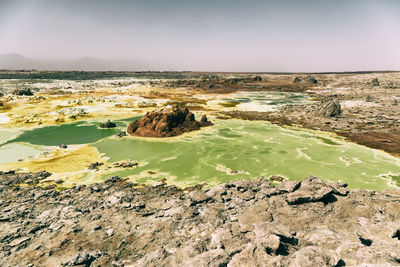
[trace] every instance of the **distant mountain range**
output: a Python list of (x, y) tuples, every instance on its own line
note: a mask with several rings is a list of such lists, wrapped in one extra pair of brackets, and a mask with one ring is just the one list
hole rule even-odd
[(11, 54), (6, 54), (0, 55), (0, 69), (17, 70), (29, 70), (33, 69), (38, 70), (66, 70), (89, 71), (127, 71), (150, 70), (161, 66), (150, 66), (152, 65), (141, 62), (136, 62), (131, 60), (119, 59), (102, 59), (90, 57), (84, 57), (72, 60), (37, 58), (28, 58), (16, 53)]

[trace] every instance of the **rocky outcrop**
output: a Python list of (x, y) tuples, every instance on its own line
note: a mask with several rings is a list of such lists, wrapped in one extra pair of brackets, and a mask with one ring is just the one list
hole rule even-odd
[(317, 79), (311, 76), (306, 76), (305, 78), (295, 77), (293, 82), (296, 83), (315, 84), (319, 83), (318, 82)]
[(317, 110), (317, 115), (328, 118), (335, 117), (336, 117), (342, 114), (341, 106), (338, 100), (329, 100), (328, 101), (322, 102)]
[(374, 86), (377, 87), (375, 86), (380, 86), (380, 82), (379, 82), (378, 78), (374, 78), (371, 83), (373, 87)]
[(105, 164), (101, 162), (93, 162), (95, 163), (91, 163), (88, 167), (88, 169), (92, 170), (96, 170), (101, 166)]
[(115, 128), (117, 126), (116, 123), (111, 121), (112, 120), (108, 120), (104, 123), (101, 123), (99, 127), (102, 128)]
[(0, 170), (0, 184), (4, 186), (10, 185), (21, 184), (34, 185), (38, 184), (41, 180), (45, 179), (50, 176), (51, 176), (51, 173), (45, 171), (34, 173), (18, 173), (12, 170), (7, 172), (1, 172)]
[(124, 131), (119, 133), (116, 135), (116, 136), (120, 138), (125, 137), (123, 136), (127, 136), (127, 135), (126, 131)]
[(161, 182), (152, 186), (132, 184), (117, 177), (111, 177), (103, 183), (77, 186), (62, 191), (58, 191), (32, 186), (16, 186), (34, 180), (38, 182), (51, 174), (42, 172), (19, 174), (11, 172), (0, 174), (0, 252), (1, 266), (98, 266), (316, 266), (398, 266), (400, 262), (400, 192), (387, 190), (382, 193), (362, 190), (348, 190), (345, 184), (326, 183), (316, 177), (310, 177), (302, 181), (284, 181), (277, 187), (262, 177), (252, 181), (233, 181), (202, 191), (199, 186), (183, 190)]
[(60, 143), (59, 148), (66, 149), (68, 148), (67, 144), (61, 144)]
[(35, 94), (30, 90), (32, 89), (29, 88), (25, 89), (17, 89), (13, 91), (14, 96), (15, 95), (22, 96), (32, 96)]
[(200, 122), (196, 121), (194, 114), (186, 108), (174, 107), (158, 111), (148, 112), (144, 117), (139, 120), (131, 122), (127, 129), (127, 133), (131, 135), (137, 136), (148, 137), (168, 137), (180, 135), (186, 132), (198, 130), (202, 127), (209, 126), (213, 124), (208, 121), (205, 115), (201, 118)]

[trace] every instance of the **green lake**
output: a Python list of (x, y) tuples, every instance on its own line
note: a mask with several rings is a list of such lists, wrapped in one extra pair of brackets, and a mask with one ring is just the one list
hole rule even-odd
[[(99, 129), (99, 125), (107, 119), (82, 121), (54, 126), (48, 126), (20, 132), (13, 132), (0, 128), (0, 164), (25, 160), (50, 151), (60, 144), (74, 145), (87, 144), (96, 148), (110, 164), (117, 161), (128, 160), (140, 162), (139, 166), (131, 169), (105, 169), (96, 176), (105, 179), (112, 175), (128, 177), (133, 181), (142, 182), (157, 181), (165, 177), (170, 182), (180, 185), (192, 185), (200, 183), (217, 184), (231, 180), (252, 179), (262, 176), (280, 175), (291, 179), (300, 180), (310, 175), (316, 175), (327, 181), (338, 181), (348, 183), (350, 187), (380, 190), (400, 185), (400, 159), (383, 152), (347, 142), (328, 134), (293, 128), (283, 128), (263, 121), (218, 120), (211, 118), (215, 125), (182, 136), (170, 138), (146, 138), (132, 137), (116, 138), (115, 134), (125, 130), (129, 122), (142, 116), (116, 120), (117, 127), (112, 129)], [(301, 94), (274, 92), (243, 92), (223, 101), (238, 101), (239, 105), (251, 109), (268, 109), (284, 104), (290, 104), (308, 101), (308, 98)], [(97, 174), (94, 170), (82, 170), (81, 180), (75, 182), (91, 181), (91, 177)]]
[[(379, 190), (390, 187), (390, 181), (399, 182), (400, 160), (386, 153), (351, 143), (326, 135), (298, 129), (286, 129), (266, 122), (234, 120), (214, 120), (215, 125), (182, 136), (164, 139), (131, 137), (117, 138), (113, 136), (126, 126), (128, 121), (138, 117), (118, 121), (118, 127), (114, 129), (98, 129), (99, 122), (79, 122), (39, 128), (25, 132), (0, 147), (0, 159), (7, 158), (6, 163), (23, 156), (23, 146), (27, 157), (39, 152), (32, 145), (43, 147), (64, 144), (80, 144), (89, 143), (103, 153), (110, 163), (123, 160), (139, 161), (142, 166), (104, 174), (104, 179), (111, 175), (130, 176), (133, 181), (144, 182), (166, 178), (173, 183), (190, 185), (201, 183), (216, 184), (233, 180), (257, 178), (259, 176), (281, 175), (291, 179), (300, 180), (312, 174), (329, 181), (339, 181), (348, 183), (350, 187)], [(92, 174), (88, 171), (86, 178)]]
[[(93, 144), (99, 151), (109, 157), (111, 162), (128, 159), (147, 163), (145, 166), (113, 173), (122, 176), (134, 175), (135, 180), (141, 182), (166, 177), (179, 184), (190, 184), (203, 183), (216, 184), (233, 180), (257, 178), (259, 176), (281, 175), (291, 179), (300, 180), (312, 174), (330, 181), (340, 181), (348, 183), (350, 187), (379, 190), (387, 188), (392, 178), (400, 180), (396, 177), (400, 172), (400, 160), (385, 153), (347, 142), (305, 131), (293, 129), (287, 129), (264, 122), (255, 122), (236, 120), (220, 120), (215, 122), (214, 126), (195, 133), (180, 137), (165, 139), (148, 139), (131, 137), (122, 139), (109, 138)], [(161, 174), (159, 175), (146, 175), (145, 169)]]

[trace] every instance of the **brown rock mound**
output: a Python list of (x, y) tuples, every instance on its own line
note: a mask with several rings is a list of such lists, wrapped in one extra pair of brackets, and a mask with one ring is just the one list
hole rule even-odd
[(213, 125), (212, 123), (208, 121), (205, 115), (201, 118), (200, 122), (195, 120), (195, 115), (186, 108), (175, 107), (173, 108), (158, 111), (148, 112), (144, 117), (139, 120), (131, 122), (128, 127), (127, 132), (131, 135), (146, 137), (168, 137), (180, 135), (187, 132), (198, 130), (202, 127)]

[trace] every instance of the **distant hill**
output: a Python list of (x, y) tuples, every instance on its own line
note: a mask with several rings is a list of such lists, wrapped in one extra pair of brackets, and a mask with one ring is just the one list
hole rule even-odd
[(127, 71), (150, 70), (156, 67), (142, 62), (135, 62), (130, 60), (118, 59), (102, 59), (90, 57), (84, 57), (77, 59), (69, 60), (37, 58), (28, 58), (16, 53), (12, 53), (10, 54), (6, 54), (0, 55), (0, 69), (17, 70), (28, 70), (32, 69), (39, 70), (60, 70), (67, 71), (71, 70), (84, 71)]

